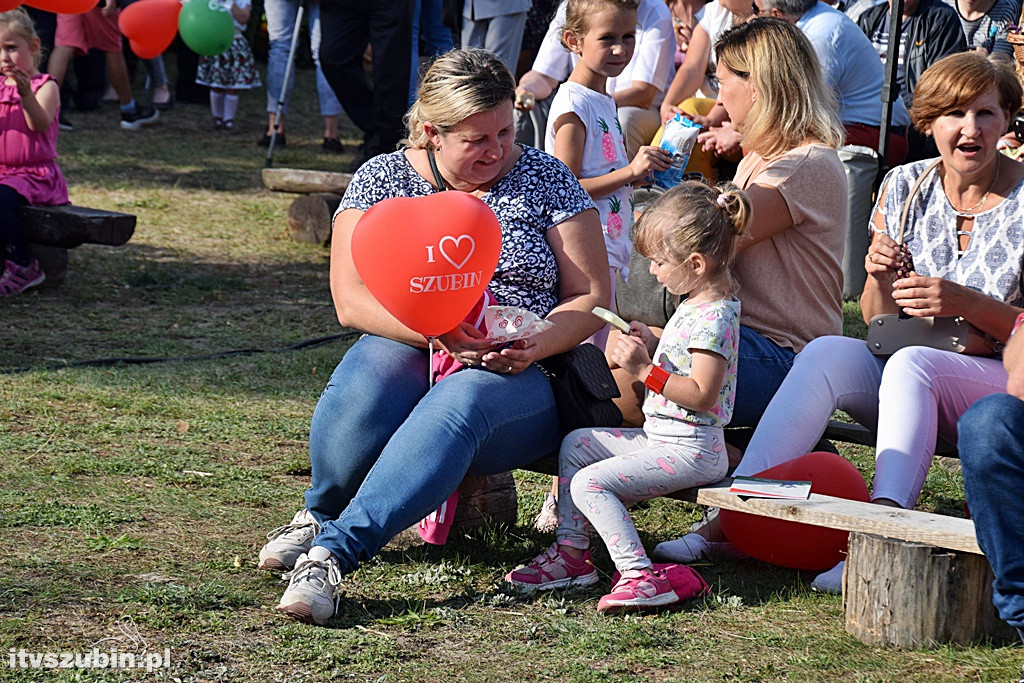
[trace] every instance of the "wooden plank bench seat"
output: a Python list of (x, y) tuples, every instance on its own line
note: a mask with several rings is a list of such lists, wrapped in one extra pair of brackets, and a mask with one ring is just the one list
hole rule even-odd
[(43, 287), (55, 287), (62, 283), (66, 275), (68, 259), (67, 250), (87, 243), (111, 246), (120, 246), (128, 242), (134, 233), (137, 218), (133, 215), (73, 205), (49, 206), (37, 206), (25, 205), (18, 210), (22, 226), (34, 253), (47, 277)]

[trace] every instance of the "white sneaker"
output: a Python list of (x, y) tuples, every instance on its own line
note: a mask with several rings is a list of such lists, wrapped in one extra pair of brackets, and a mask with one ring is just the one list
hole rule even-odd
[(845, 561), (841, 561), (834, 567), (826, 572), (820, 574), (815, 578), (811, 584), (812, 589), (819, 592), (839, 595), (842, 591), (842, 578), (845, 565)]
[(337, 561), (326, 547), (313, 545), (308, 554), (299, 555), (293, 570), (282, 576), (290, 582), (276, 609), (303, 622), (323, 625), (336, 613), (340, 597), (338, 592), (341, 576)]
[(277, 528), (266, 534), (269, 542), (260, 550), (258, 568), (273, 570), (288, 570), (295, 566), (296, 562), (301, 555), (309, 552), (313, 544), (313, 540), (320, 531), (321, 526), (305, 508), (295, 514), (291, 523)]
[(727, 541), (715, 542), (709, 541), (699, 534), (689, 533), (679, 539), (660, 543), (656, 546), (651, 554), (652, 559), (683, 564), (687, 564), (717, 556), (738, 559), (744, 559), (749, 557)]

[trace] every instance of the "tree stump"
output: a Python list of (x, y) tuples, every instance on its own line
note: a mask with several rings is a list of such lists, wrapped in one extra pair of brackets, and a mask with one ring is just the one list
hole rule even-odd
[(843, 596), (846, 631), (866, 644), (905, 647), (934, 647), (942, 643), (969, 644), (986, 637), (1000, 640), (1012, 638), (1011, 628), (999, 619), (992, 602), (992, 574), (984, 555), (944, 550), (928, 545), (897, 540), (853, 531), (850, 536), (848, 557), (843, 578)]
[(292, 239), (298, 242), (325, 245), (329, 243), (332, 227), (332, 218), (342, 198), (339, 194), (324, 192), (317, 192), (297, 197), (289, 207), (287, 217), (287, 229)]
[(41, 287), (46, 288), (57, 287), (62, 284), (66, 276), (68, 264), (68, 249), (35, 243), (30, 243), (31, 249), (46, 276), (46, 280), (42, 283)]
[(461, 531), (486, 525), (501, 524), (514, 525), (516, 521), (518, 503), (514, 479), (510, 471), (496, 475), (484, 476), (467, 476), (458, 488), (459, 499), (451, 531)]

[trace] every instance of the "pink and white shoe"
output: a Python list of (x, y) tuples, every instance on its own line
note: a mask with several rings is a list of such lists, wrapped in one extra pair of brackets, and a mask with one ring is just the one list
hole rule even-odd
[(4, 270), (0, 278), (0, 296), (10, 296), (24, 291), (45, 281), (46, 277), (37, 259), (33, 259), (29, 265), (25, 266), (20, 265), (8, 259), (4, 265)]
[(512, 571), (504, 579), (521, 589), (532, 590), (548, 590), (556, 588), (572, 586), (589, 586), (597, 582), (599, 577), (593, 566), (590, 549), (585, 550), (582, 558), (576, 559), (564, 552), (556, 541), (547, 551), (535, 558), (530, 564)]
[(424, 542), (434, 545), (445, 545), (452, 526), (459, 497), (457, 490), (436, 510), (418, 523), (417, 531)]
[(645, 569), (625, 571), (610, 593), (602, 597), (598, 603), (597, 611), (602, 614), (618, 614), (626, 612), (660, 608), (682, 602), (683, 598), (677, 594), (669, 578), (663, 570)]

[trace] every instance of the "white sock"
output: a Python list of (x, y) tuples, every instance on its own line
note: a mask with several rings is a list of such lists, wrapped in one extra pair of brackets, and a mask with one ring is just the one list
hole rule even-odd
[(225, 121), (233, 121), (239, 104), (239, 96), (235, 94), (224, 94), (223, 99), (223, 117)]
[(224, 119), (225, 92), (215, 92), (214, 90), (210, 90), (210, 104), (212, 116), (216, 119)]

